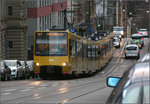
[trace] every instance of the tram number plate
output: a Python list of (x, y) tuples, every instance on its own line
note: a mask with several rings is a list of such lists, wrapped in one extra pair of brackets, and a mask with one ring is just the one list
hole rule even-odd
[(47, 73), (54, 73), (54, 70), (48, 69), (47, 68)]

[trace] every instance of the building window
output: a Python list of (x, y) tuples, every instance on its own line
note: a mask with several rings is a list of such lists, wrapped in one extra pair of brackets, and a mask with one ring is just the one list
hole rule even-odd
[(8, 15), (12, 15), (12, 6), (8, 6)]
[(13, 42), (11, 41), (9, 41), (9, 48), (13, 48)]

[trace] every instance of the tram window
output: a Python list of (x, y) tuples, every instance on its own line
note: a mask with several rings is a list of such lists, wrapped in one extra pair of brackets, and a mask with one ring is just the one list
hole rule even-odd
[(87, 49), (88, 55), (88, 57), (92, 57), (92, 47), (90, 46), (89, 45)]
[(87, 47), (85, 43), (83, 50), (84, 48), (84, 53), (83, 53), (85, 58), (87, 58)]
[(82, 61), (84, 57), (84, 44), (82, 42)]
[(69, 56), (73, 55), (72, 54), (72, 42), (73, 41), (69, 40)]
[(69, 49), (70, 55), (75, 56), (76, 52), (76, 48), (75, 41), (70, 39), (69, 42)]

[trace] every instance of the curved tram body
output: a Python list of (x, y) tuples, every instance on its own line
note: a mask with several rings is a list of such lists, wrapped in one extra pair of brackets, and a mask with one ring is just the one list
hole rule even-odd
[(91, 74), (97, 72), (102, 68), (104, 67), (107, 62), (111, 59), (113, 52), (113, 37), (111, 34), (103, 40), (97, 41), (88, 40), (84, 38), (70, 32), (64, 31), (37, 31), (36, 33), (35, 31), (34, 44), (34, 70), (36, 74), (37, 72), (41, 78), (46, 79), (50, 76), (54, 75), (67, 75), (65, 76), (72, 75), (82, 75)]

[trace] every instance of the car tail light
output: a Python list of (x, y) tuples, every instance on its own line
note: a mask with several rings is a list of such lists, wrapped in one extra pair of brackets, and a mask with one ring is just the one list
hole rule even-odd
[(145, 33), (148, 34), (148, 32)]
[(68, 72), (66, 72), (64, 73), (68, 74)]
[(138, 34), (141, 34), (139, 31)]

